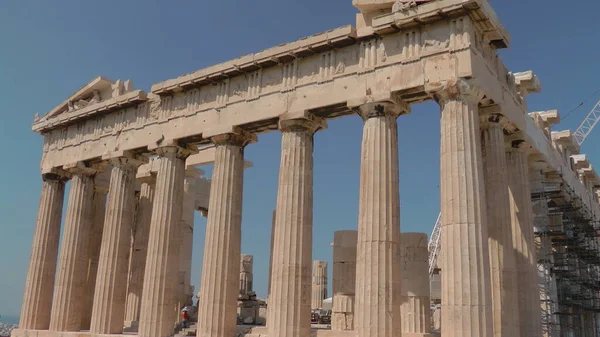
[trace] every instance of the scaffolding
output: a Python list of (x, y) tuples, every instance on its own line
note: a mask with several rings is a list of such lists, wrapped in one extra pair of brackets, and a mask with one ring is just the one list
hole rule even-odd
[(598, 241), (600, 234), (600, 225), (591, 212), (569, 186), (559, 177), (543, 182), (541, 189), (532, 191), (532, 200), (534, 212), (539, 284), (542, 313), (543, 335), (554, 337), (581, 337), (600, 336), (600, 331), (596, 318), (600, 310), (600, 248)]

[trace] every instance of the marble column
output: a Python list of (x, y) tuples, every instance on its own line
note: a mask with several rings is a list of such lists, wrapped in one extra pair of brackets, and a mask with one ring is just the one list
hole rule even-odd
[(94, 334), (119, 334), (123, 332), (125, 309), (127, 294), (128, 268), (131, 234), (135, 212), (135, 180), (137, 169), (142, 162), (131, 155), (108, 159), (112, 165), (109, 189), (107, 199), (105, 217), (95, 291), (90, 332)]
[(212, 176), (206, 231), (205, 246), (199, 302), (198, 326), (197, 337), (211, 337), (234, 336), (236, 327), (240, 268), (242, 204), (243, 198), (244, 147), (250, 143), (257, 140), (255, 135), (250, 134), (239, 128), (228, 129), (230, 130), (204, 133), (203, 137), (210, 138), (216, 147), (214, 165)]
[(401, 285), (401, 326), (402, 336), (424, 336), (431, 333), (431, 319), (429, 277), (427, 233), (400, 233), (400, 247)]
[(399, 175), (397, 120), (398, 115), (409, 112), (409, 106), (402, 101), (396, 102), (373, 102), (362, 105), (357, 110), (364, 122), (363, 129), (360, 180), (356, 274), (355, 317), (355, 330), (358, 337), (395, 337), (400, 330), (400, 271), (398, 261), (400, 226)]
[(463, 79), (447, 81), (434, 95), (442, 108), (441, 121), (441, 206), (442, 219), (441, 256), (442, 283), (441, 287), (442, 299), (442, 327), (445, 337), (488, 337), (493, 335), (492, 324), (491, 294), (486, 205), (478, 110), (478, 104), (483, 95)]
[(272, 265), (273, 267), (273, 248), (274, 242), (275, 226), (276, 214), (276, 210), (273, 210), (272, 215), (271, 233), (270, 246), (269, 270), (268, 279), (268, 292), (267, 297), (270, 295), (271, 291)]
[(510, 149), (506, 152), (510, 198), (510, 203), (512, 222), (513, 246), (515, 251), (519, 305), (519, 314), (520, 336), (535, 337), (541, 336), (541, 308), (539, 296), (539, 289), (537, 275), (537, 261), (533, 229), (532, 208), (528, 166), (528, 156), (525, 143), (518, 141), (513, 141)]
[(130, 328), (137, 328), (140, 315), (142, 293), (142, 289), (144, 282), (144, 276), (147, 254), (154, 195), (156, 180), (155, 175), (149, 172), (136, 175), (137, 180), (141, 183), (140, 195), (139, 195), (136, 219), (136, 228), (134, 236), (134, 244), (131, 258), (131, 267), (125, 313), (125, 327)]
[(30, 262), (25, 286), (20, 318), (19, 329), (48, 330), (50, 323), (50, 318), (59, 241), (66, 177), (52, 173), (42, 174), (43, 181), (33, 242), (31, 251)]
[(253, 256), (251, 255), (242, 254), (240, 260), (240, 279), (239, 294), (244, 295), (253, 290)]
[(316, 131), (326, 127), (325, 121), (308, 113), (281, 115), (279, 125), (282, 135), (282, 143), (274, 234), (271, 285), (267, 316), (268, 335), (282, 337), (310, 337), (311, 326), (310, 321), (312, 242), (313, 192), (313, 138)]
[(184, 196), (182, 216), (181, 227), (181, 243), (179, 261), (179, 293), (178, 297), (179, 307), (192, 305), (194, 291), (191, 282), (192, 256), (193, 252), (194, 217), (195, 213), (197, 184), (199, 176), (196, 170), (186, 170), (186, 179), (184, 185)]
[(85, 302), (83, 299), (86, 283), (88, 260), (88, 254), (87, 245), (92, 224), (91, 217), (93, 208), (94, 176), (97, 171), (80, 163), (72, 167), (73, 175), (71, 180), (69, 197), (64, 228), (62, 236), (60, 253), (58, 261), (58, 269), (55, 283), (51, 317), (49, 329), (53, 331), (80, 331), (81, 327), (83, 310)]
[(483, 165), (486, 196), (489, 253), (490, 263), (490, 273), (492, 297), (493, 331), (495, 337), (514, 336), (519, 334), (518, 301), (516, 283), (516, 263), (513, 249), (508, 187), (507, 167), (505, 147), (504, 126), (507, 122), (502, 115), (494, 113), (481, 115)]
[(319, 309), (323, 308), (323, 300), (327, 298), (327, 261), (323, 261), (315, 260), (312, 267), (312, 285), (311, 308), (312, 310)]
[(332, 331), (352, 331), (354, 328), (354, 307), (355, 291), (356, 269), (356, 263), (357, 241), (358, 231), (352, 230), (334, 231), (333, 254), (333, 280), (332, 284), (333, 302), (331, 325)]
[(138, 333), (138, 337), (159, 337), (172, 336), (174, 332), (175, 302), (177, 291), (177, 275), (179, 267), (179, 256), (180, 226), (183, 198), (183, 190), (185, 175), (185, 159), (192, 153), (188, 149), (174, 145), (157, 148), (156, 153), (160, 156), (158, 167), (149, 234), (143, 282), (143, 290)]
[(108, 192), (108, 183), (105, 184), (100, 175), (95, 177), (94, 186), (92, 217), (92, 227), (90, 231), (87, 245), (88, 253), (88, 257), (86, 283), (84, 295), (85, 306), (83, 309), (81, 330), (89, 330), (92, 316), (95, 289), (98, 267), (101, 246), (104, 224), (106, 201), (106, 196)]

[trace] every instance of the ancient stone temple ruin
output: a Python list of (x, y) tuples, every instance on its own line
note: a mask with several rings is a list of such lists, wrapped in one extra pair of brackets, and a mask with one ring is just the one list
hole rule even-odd
[(314, 260), (312, 268), (312, 285), (311, 308), (314, 310), (323, 308), (323, 302), (327, 297), (327, 261)]
[[(131, 334), (141, 337), (173, 337), (179, 309), (191, 301), (190, 268), (194, 211), (200, 210), (208, 218), (198, 310), (197, 337), (232, 337), (236, 335), (237, 304), (241, 288), (248, 289), (250, 277), (240, 283), (240, 274), (245, 267), (240, 263), (244, 148), (256, 142), (258, 133), (280, 132), (282, 136), (280, 171), (274, 224), (266, 327), (247, 330), (248, 336), (303, 337), (311, 336), (311, 277), (313, 221), (313, 134), (326, 131), (328, 119), (359, 115), (363, 122), (357, 231), (334, 234), (332, 330), (318, 330), (320, 336), (385, 337), (429, 334), (423, 235), (400, 234), (399, 166), (397, 125), (416, 102), (434, 101), (439, 105), (441, 136), (441, 330), (444, 337), (545, 336), (585, 331), (585, 337), (597, 327), (598, 315), (589, 307), (569, 305), (574, 297), (560, 290), (578, 278), (567, 268), (581, 263), (595, 283), (599, 265), (583, 261), (581, 247), (595, 244), (600, 208), (598, 202), (600, 179), (569, 133), (550, 130), (560, 120), (556, 111), (529, 112), (526, 97), (542, 89), (533, 71), (509, 72), (496, 52), (510, 46), (510, 37), (486, 0), (434, 0), (430, 1), (356, 0), (356, 25), (337, 28), (155, 84), (147, 91), (134, 89), (131, 81), (112, 81), (102, 77), (95, 78), (33, 124), (33, 130), (44, 137), (41, 165), (42, 191), (19, 327), (12, 337), (78, 337)], [(208, 162), (215, 162), (210, 184), (195, 167)], [(556, 240), (556, 233), (573, 233), (573, 229), (587, 229), (574, 239)], [(592, 298), (591, 307), (598, 304), (597, 291), (586, 290)], [(63, 203), (68, 203), (65, 218), (61, 220)], [(67, 181), (71, 184), (67, 200), (64, 194)], [(540, 257), (562, 268), (547, 265)]]

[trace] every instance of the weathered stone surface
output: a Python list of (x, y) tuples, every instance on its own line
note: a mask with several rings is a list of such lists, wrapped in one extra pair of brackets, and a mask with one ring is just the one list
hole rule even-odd
[(141, 184), (140, 194), (138, 200), (133, 249), (131, 259), (130, 276), (128, 286), (128, 291), (125, 315), (125, 322), (124, 326), (128, 328), (137, 327), (140, 316), (142, 293), (142, 289), (144, 282), (144, 277), (148, 247), (148, 241), (150, 233), (151, 218), (156, 181), (156, 177), (151, 174), (141, 177), (137, 177)]
[(239, 294), (243, 295), (253, 291), (253, 255), (242, 254), (240, 260), (240, 281)]
[[(52, 307), (52, 298), (57, 257), (65, 186), (65, 178), (54, 174), (48, 174), (43, 176), (42, 190), (40, 198), (38, 213), (30, 260), (29, 268), (24, 291), (23, 303), (21, 308), (20, 325), (22, 329), (44, 330), (49, 328), (50, 322), (50, 311)], [(8, 333), (3, 335), (0, 331), (1, 336), (7, 336)]]
[[(108, 184), (105, 185), (103, 180), (98, 175), (95, 179), (92, 216), (92, 227), (90, 231), (88, 242), (88, 261), (86, 281), (84, 296), (85, 305), (83, 309), (81, 330), (90, 330), (94, 300), (95, 286), (96, 285), (99, 259), (103, 233), (105, 213), (106, 209), (106, 196), (108, 192)], [(110, 174), (108, 174), (107, 182), (110, 178)]]
[(516, 279), (517, 275), (512, 240), (512, 234), (508, 188), (507, 168), (505, 149), (504, 125), (506, 121), (501, 115), (495, 114), (482, 115), (482, 149), (485, 185), (487, 198), (486, 203), (487, 210), (488, 238), (490, 262), (490, 270), (492, 297), (493, 324), (494, 336), (500, 337), (507, 336), (516, 336), (519, 332), (518, 303)]
[[(446, 270), (444, 292), (444, 334), (453, 337), (492, 336), (491, 297), (490, 281), (498, 283), (499, 258), (489, 255), (486, 230), (488, 219), (485, 205), (495, 198), (485, 198), (481, 166), (477, 105), (488, 108), (492, 101), (532, 147), (532, 153), (552, 171), (560, 172), (561, 182), (590, 214), (600, 214), (595, 185), (600, 181), (592, 167), (573, 169), (570, 155), (580, 150), (570, 142), (569, 132), (551, 133), (551, 126), (560, 120), (557, 110), (527, 114), (526, 96), (541, 89), (533, 72), (509, 73), (496, 51), (509, 45), (509, 37), (486, 1), (459, 1), (357, 0), (353, 3), (361, 9), (356, 28), (344, 26), (152, 85), (151, 94), (133, 88), (131, 81), (112, 81), (98, 76), (46, 115), (36, 117), (33, 129), (45, 136), (41, 166), (43, 174), (83, 169), (91, 178), (94, 174), (83, 163), (96, 163), (104, 154), (114, 151), (138, 151), (145, 155), (155, 155), (154, 149), (176, 143), (187, 146), (205, 143), (209, 138), (240, 126), (256, 134), (271, 131), (291, 112), (307, 116), (309, 111), (327, 120), (355, 113), (356, 108), (365, 105), (372, 109), (366, 115), (361, 178), (360, 233), (356, 307), (357, 331), (319, 331), (320, 336), (351, 335), (384, 337), (401, 330), (396, 329), (400, 268), (394, 269), (394, 247), (398, 245), (397, 164), (392, 152), (398, 150), (391, 119), (375, 102), (407, 104), (437, 98), (442, 104), (442, 207), (446, 236), (442, 265)], [(286, 233), (288, 241), (274, 237), (273, 274), (269, 278), (279, 282), (275, 297), (279, 317), (276, 337), (311, 334), (302, 321), (308, 299), (310, 272), (310, 235), (304, 233), (311, 223), (311, 205), (293, 203), (298, 200), (312, 200), (311, 170), (307, 148), (312, 149), (312, 136), (284, 134), (285, 144), (298, 143), (296, 150), (290, 151), (293, 165), (283, 164), (277, 204), (297, 213), (277, 215), (274, 233)], [(173, 332), (179, 281), (186, 287), (188, 266), (179, 267), (189, 253), (181, 253), (179, 246), (190, 247), (179, 236), (180, 180), (183, 157), (165, 166), (170, 178), (161, 182), (153, 215), (145, 282), (141, 337), (165, 337)], [(90, 266), (94, 255), (81, 247), (95, 221), (85, 214), (91, 194), (85, 183), (74, 181), (64, 230), (50, 328), (65, 331), (86, 328), (88, 301), (79, 299), (92, 288)], [(48, 305), (40, 286), (30, 282), (27, 287), (23, 312), (35, 312), (34, 305)], [(209, 329), (229, 326), (230, 311), (219, 308), (206, 312)], [(40, 270), (50, 270), (34, 246), (32, 257), (39, 268), (31, 268), (27, 281), (40, 280)], [(481, 88), (481, 102), (465, 98), (463, 77)], [(223, 256), (227, 265), (238, 264), (235, 247), (223, 254), (209, 253), (212, 262)], [(537, 335), (537, 315), (535, 310), (521, 317), (532, 325), (528, 335)], [(235, 226), (232, 237), (213, 235), (229, 242), (237, 242), (237, 217), (220, 223)], [(349, 295), (340, 295), (339, 312), (346, 314), (353, 303)], [(48, 336), (55, 333), (26, 329), (15, 332), (15, 336)], [(26, 315), (24, 323), (42, 326), (50, 313), (39, 312), (39, 321)], [(213, 277), (228, 284), (239, 281), (239, 274), (226, 278)], [(491, 280), (485, 268), (490, 260), (496, 273)], [(208, 210), (205, 193), (200, 209), (206, 214)], [(533, 248), (522, 245), (528, 260)], [(52, 236), (45, 244), (52, 256)], [(216, 217), (234, 213), (220, 209)], [(522, 298), (535, 308), (540, 303)], [(306, 178), (292, 175), (306, 172)], [(114, 288), (119, 282), (101, 287)], [(523, 286), (532, 295), (537, 291)], [(530, 277), (526, 284), (536, 285)], [(30, 297), (39, 292), (40, 299)]]
[(460, 80), (456, 82), (446, 83), (436, 96), (441, 106), (441, 199), (442, 227), (443, 234), (441, 238), (442, 299), (442, 328), (445, 337), (487, 337), (493, 335), (492, 320), (488, 240), (486, 206), (479, 122), (478, 105), (482, 93), (466, 82)]
[(323, 300), (327, 298), (327, 261), (313, 261), (312, 272), (312, 285), (311, 306), (311, 310), (323, 308)]
[(94, 183), (93, 176), (96, 171), (90, 172), (83, 171), (74, 173), (71, 182), (70, 191), (58, 265), (58, 269), (55, 284), (50, 325), (50, 331), (79, 331), (81, 328), (83, 307), (85, 302), (83, 298), (86, 283), (88, 235), (92, 225), (91, 217), (93, 206)]
[(356, 271), (355, 330), (358, 337), (391, 337), (400, 331), (400, 273), (397, 253), (399, 246), (400, 220), (398, 142), (396, 117), (408, 111), (407, 106), (388, 102), (376, 102), (361, 106), (358, 111), (363, 120), (362, 155), (361, 161), (358, 230)]
[(181, 244), (179, 258), (179, 265), (178, 282), (179, 286), (178, 297), (178, 307), (187, 306), (191, 306), (194, 293), (194, 288), (191, 284), (192, 256), (193, 250), (194, 215), (195, 211), (197, 193), (196, 193), (199, 182), (199, 177), (197, 173), (192, 170), (186, 170), (186, 177), (184, 185), (184, 196), (181, 221)]
[(513, 240), (513, 245), (516, 256), (517, 282), (517, 287), (519, 302), (519, 327), (521, 336), (541, 336), (541, 309), (537, 276), (537, 261), (534, 238), (528, 163), (526, 148), (513, 148), (506, 152), (507, 165), (509, 169), (508, 174)]
[(240, 268), (243, 177), (244, 163), (243, 150), (246, 145), (256, 141), (256, 137), (239, 129), (235, 128), (224, 133), (220, 131), (210, 135), (216, 149), (209, 204), (209, 212), (207, 220), (203, 266), (200, 294), (197, 337), (217, 337), (234, 335), (236, 323), (237, 302)]
[(282, 135), (282, 143), (273, 249), (271, 291), (269, 295), (267, 327), (269, 336), (290, 337), (306, 337), (310, 332), (310, 313), (312, 245), (313, 189), (313, 135), (317, 130), (325, 127), (324, 121), (309, 115), (302, 116), (289, 116), (280, 120), (279, 125)]
[(423, 233), (400, 233), (399, 262), (401, 266), (401, 330), (403, 336), (407, 334), (426, 334), (431, 332), (431, 323), (430, 300), (428, 259), (427, 234)]
[(153, 204), (145, 272), (144, 276), (143, 291), (138, 337), (161, 337), (173, 335), (175, 317), (178, 313), (176, 306), (176, 288), (179, 263), (179, 251), (180, 225), (183, 196), (183, 187), (185, 176), (185, 158), (190, 154), (188, 150), (173, 146), (156, 149), (160, 157)]
[(333, 296), (332, 319), (331, 325), (333, 331), (352, 331), (354, 328), (354, 309), (356, 270), (357, 241), (358, 231), (352, 230), (334, 231), (333, 254), (333, 282), (332, 286)]
[(135, 212), (135, 180), (137, 168), (142, 162), (128, 157), (110, 158), (112, 166), (110, 182), (106, 205), (106, 210), (98, 268), (90, 332), (97, 334), (119, 334), (123, 332), (123, 320), (125, 316), (125, 308), (127, 296), (128, 267), (130, 244)]

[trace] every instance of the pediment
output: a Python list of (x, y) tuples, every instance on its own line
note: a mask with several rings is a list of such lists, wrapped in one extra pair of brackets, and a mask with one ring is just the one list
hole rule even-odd
[(62, 114), (67, 113), (74, 112), (124, 94), (125, 93), (133, 90), (132, 83), (131, 81), (122, 82), (121, 80), (113, 81), (102, 76), (98, 76), (75, 92), (64, 101), (42, 117), (36, 116), (35, 123), (49, 120), (57, 117)]
[(32, 130), (36, 132), (42, 133), (54, 128), (68, 125), (74, 123), (79, 120), (89, 118), (94, 115), (117, 109), (146, 100), (147, 96), (145, 92), (140, 90), (133, 90), (133, 86), (130, 80), (124, 82), (120, 80), (112, 81), (104, 77), (100, 76), (94, 79), (74, 93), (63, 102), (42, 117), (35, 115)]

